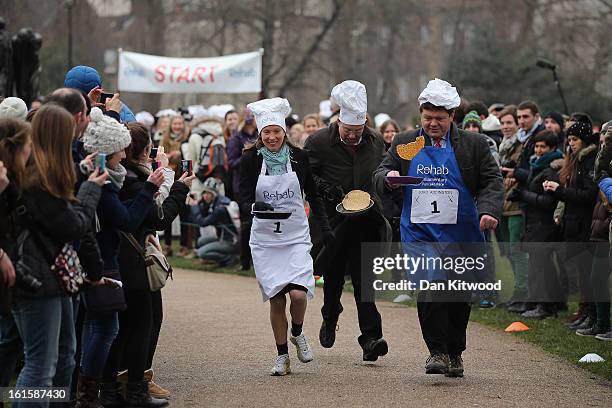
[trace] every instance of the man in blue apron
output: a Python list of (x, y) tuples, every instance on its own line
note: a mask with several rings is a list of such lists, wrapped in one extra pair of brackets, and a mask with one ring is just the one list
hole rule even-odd
[[(422, 126), (419, 130), (399, 134), (394, 140), (383, 161), (374, 174), (374, 183), (379, 194), (387, 194), (400, 186), (390, 184), (384, 180), (386, 176), (406, 176), (423, 177), (423, 183), (404, 187), (404, 203), (400, 225), (402, 241), (405, 246), (421, 243), (437, 243), (419, 245), (427, 251), (440, 254), (441, 243), (449, 243), (455, 246), (470, 247), (464, 243), (484, 243), (483, 230), (495, 229), (501, 215), (503, 200), (503, 187), (501, 173), (491, 153), (485, 136), (461, 130), (453, 123), (455, 111), (461, 100), (455, 88), (445, 81), (436, 79), (431, 81), (419, 97), (421, 122)], [(452, 291), (448, 287), (442, 291), (421, 290), (417, 301), (418, 313), (423, 336), (430, 353), (426, 363), (426, 373), (459, 377), (463, 376), (463, 365), (461, 355), (466, 345), (466, 331), (470, 313), (470, 293), (465, 291)], [(425, 271), (429, 281), (445, 281), (449, 278), (442, 271), (430, 269)]]

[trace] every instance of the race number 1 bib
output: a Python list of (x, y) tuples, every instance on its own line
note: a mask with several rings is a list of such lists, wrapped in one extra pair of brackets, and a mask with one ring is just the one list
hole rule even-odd
[(456, 224), (457, 220), (459, 193), (457, 189), (413, 189), (412, 194), (412, 201), (410, 219), (411, 223), (451, 224)]

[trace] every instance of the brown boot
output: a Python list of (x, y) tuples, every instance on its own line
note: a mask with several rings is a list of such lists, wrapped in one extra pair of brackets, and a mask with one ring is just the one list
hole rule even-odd
[(149, 394), (155, 398), (168, 399), (171, 395), (170, 391), (163, 388), (157, 384), (153, 381), (154, 373), (152, 369), (150, 369), (144, 372), (144, 379), (147, 381), (148, 385)]

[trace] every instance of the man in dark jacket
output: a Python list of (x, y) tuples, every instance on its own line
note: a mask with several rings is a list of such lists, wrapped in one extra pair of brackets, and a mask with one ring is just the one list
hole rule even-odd
[(202, 199), (199, 203), (191, 203), (191, 213), (192, 221), (201, 227), (214, 226), (218, 235), (214, 237), (201, 237), (198, 241), (197, 252), (200, 259), (218, 262), (220, 266), (235, 265), (240, 250), (238, 232), (229, 214), (227, 206), (231, 205), (231, 200), (219, 193), (216, 187), (214, 178), (210, 178), (205, 181), (203, 188)]
[[(324, 304), (322, 308), (323, 319), (319, 339), (322, 346), (328, 348), (333, 347), (338, 317), (343, 310), (340, 300), (345, 274), (350, 273), (353, 286), (361, 334), (358, 340), (363, 350), (363, 360), (376, 361), (378, 357), (386, 354), (388, 350), (387, 342), (383, 339), (381, 318), (372, 297), (368, 303), (363, 293), (371, 289), (371, 284), (362, 281), (360, 262), (361, 242), (376, 242), (390, 240), (390, 226), (382, 214), (382, 207), (372, 188), (371, 175), (378, 166), (385, 151), (384, 141), (378, 133), (365, 126), (367, 106), (366, 86), (356, 81), (345, 81), (332, 89), (332, 98), (341, 107), (338, 120), (308, 138), (304, 150), (308, 153), (310, 165), (319, 193), (324, 199), (330, 223), (336, 238), (334, 245), (327, 245), (320, 253), (315, 262), (315, 273), (324, 276)], [(362, 215), (350, 218), (338, 213), (335, 207), (342, 201), (344, 194), (353, 190), (369, 191), (375, 202), (375, 206)]]
[(528, 299), (532, 308), (523, 312), (522, 317), (542, 319), (556, 314), (555, 303), (561, 300), (561, 288), (553, 262), (553, 255), (556, 244), (546, 244), (560, 241), (558, 228), (554, 221), (554, 212), (558, 203), (552, 192), (545, 192), (544, 183), (559, 182), (558, 172), (550, 166), (554, 161), (562, 158), (562, 154), (557, 150), (558, 138), (550, 131), (542, 131), (533, 137), (535, 156), (531, 162), (528, 176), (523, 179), (523, 173), (517, 173), (517, 180), (519, 184), (508, 196), (508, 201), (518, 201), (525, 215), (523, 242), (530, 242), (539, 244), (529, 246), (528, 279)]
[[(393, 141), (383, 161), (374, 174), (374, 181), (379, 194), (388, 194), (400, 185), (388, 183), (387, 177), (407, 176), (420, 177), (423, 181), (418, 185), (407, 185), (404, 189), (404, 204), (400, 225), (402, 240), (406, 249), (423, 242), (419, 248), (432, 248), (437, 257), (442, 257), (435, 242), (450, 243), (456, 247), (465, 243), (484, 243), (484, 230), (495, 229), (501, 216), (504, 191), (500, 171), (491, 153), (485, 136), (458, 129), (453, 122), (455, 110), (460, 104), (460, 98), (455, 88), (445, 81), (435, 79), (430, 82), (419, 97), (422, 129), (399, 134)], [(421, 290), (417, 302), (419, 319), (423, 336), (430, 353), (426, 363), (426, 373), (460, 377), (464, 376), (461, 354), (465, 349), (466, 331), (470, 313), (470, 292), (448, 290), (435, 291)], [(418, 272), (427, 275), (429, 282), (441, 282), (444, 288), (449, 276), (433, 267)], [(465, 251), (461, 250), (461, 256), (465, 256)]]

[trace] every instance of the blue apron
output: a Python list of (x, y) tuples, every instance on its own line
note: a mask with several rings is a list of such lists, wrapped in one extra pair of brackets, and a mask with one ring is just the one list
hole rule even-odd
[[(404, 201), (400, 224), (401, 237), (406, 253), (413, 256), (417, 254), (426, 256), (461, 255), (456, 253), (457, 247), (453, 245), (452, 254), (444, 250), (444, 245), (435, 244), (425, 245), (416, 243), (481, 243), (485, 241), (484, 235), (479, 226), (480, 221), (475, 201), (471, 193), (465, 185), (451, 144), (449, 131), (447, 135), (445, 147), (424, 146), (412, 160), (406, 175), (424, 178), (420, 185), (409, 185), (404, 187)], [(410, 279), (444, 280), (448, 279), (447, 272), (436, 267), (429, 267), (416, 272)], [(421, 128), (420, 135), (424, 135)], [(466, 250), (471, 253), (471, 249)]]

